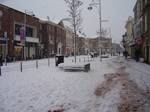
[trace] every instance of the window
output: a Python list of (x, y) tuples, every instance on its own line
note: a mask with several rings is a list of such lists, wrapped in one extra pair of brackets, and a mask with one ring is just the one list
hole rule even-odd
[(15, 33), (16, 35), (20, 35), (20, 29), (22, 26), (18, 24), (15, 24)]
[(49, 42), (51, 39), (51, 35), (49, 33)]
[[(29, 27), (26, 27), (26, 36), (29, 37), (33, 37), (33, 28)], [(20, 35), (20, 30), (22, 26), (23, 25), (15, 24), (15, 33), (16, 35)]]
[(2, 24), (1, 19), (0, 17), (0, 31), (2, 27), (1, 26)]
[(146, 32), (148, 28), (147, 21), (147, 12), (144, 17), (144, 21), (145, 31)]
[(145, 5), (147, 5), (148, 1), (149, 0), (145, 0)]
[(1, 19), (3, 14), (1, 10), (0, 11), (0, 31), (2, 27), (2, 20)]
[(33, 37), (33, 28), (29, 27), (26, 27), (26, 36), (29, 37)]

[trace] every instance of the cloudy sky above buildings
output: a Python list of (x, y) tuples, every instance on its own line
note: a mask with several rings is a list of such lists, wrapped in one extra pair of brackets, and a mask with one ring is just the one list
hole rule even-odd
[[(135, 4), (136, 0), (102, 0), (102, 20), (108, 20), (108, 22), (106, 22), (102, 23), (102, 27), (107, 30), (111, 28), (112, 37), (114, 42), (120, 42), (123, 34), (125, 32), (125, 28), (124, 27), (129, 15), (133, 16), (133, 8)], [(28, 11), (33, 11), (36, 16), (42, 19), (47, 19), (47, 16), (49, 16), (50, 20), (56, 22), (60, 21), (63, 18), (68, 18), (67, 7), (64, 1), (65, 0), (0, 0), (0, 3), (8, 6), (21, 11), (30, 10)], [(91, 37), (96, 36), (96, 32), (99, 29), (98, 8), (95, 7), (92, 11), (87, 10), (87, 8), (89, 4), (93, 0), (82, 0), (84, 4), (82, 7), (82, 13), (83, 21), (82, 25), (83, 31), (88, 37)]]

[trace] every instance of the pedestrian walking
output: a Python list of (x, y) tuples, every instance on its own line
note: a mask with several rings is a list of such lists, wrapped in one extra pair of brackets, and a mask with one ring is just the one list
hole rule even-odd
[(1, 54), (0, 59), (0, 77), (1, 75), (1, 67), (3, 64), (3, 59)]
[(0, 59), (0, 66), (4, 65), (3, 64), (3, 59), (1, 54)]
[(127, 59), (128, 55), (128, 53), (129, 52), (125, 51), (124, 52), (125, 59)]
[(137, 63), (139, 61), (140, 53), (140, 52), (137, 48), (135, 51), (135, 59)]

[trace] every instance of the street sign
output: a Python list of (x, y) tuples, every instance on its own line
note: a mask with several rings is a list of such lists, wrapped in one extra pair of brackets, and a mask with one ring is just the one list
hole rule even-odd
[(8, 38), (0, 37), (0, 40), (6, 41), (9, 40)]
[(7, 44), (7, 43), (9, 39), (4, 37), (0, 37), (0, 44), (3, 45)]
[(1, 39), (0, 37), (0, 45), (4, 45), (8, 43), (7, 42), (5, 39)]
[(4, 38), (7, 38), (7, 32), (4, 32)]

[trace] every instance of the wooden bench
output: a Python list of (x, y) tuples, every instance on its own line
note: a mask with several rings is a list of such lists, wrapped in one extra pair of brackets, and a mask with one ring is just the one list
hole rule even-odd
[(86, 72), (90, 71), (90, 63), (85, 63), (87, 64), (81, 64), (77, 65), (79, 64), (74, 64), (70, 65), (60, 64), (59, 67), (67, 71), (82, 71)]

